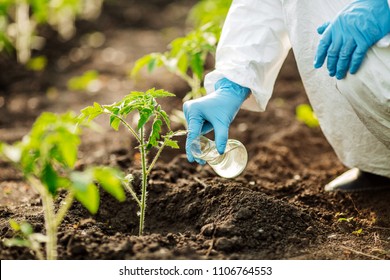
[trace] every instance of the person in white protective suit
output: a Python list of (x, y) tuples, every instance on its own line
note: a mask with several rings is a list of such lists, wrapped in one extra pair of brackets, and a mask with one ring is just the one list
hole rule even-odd
[(358, 191), (390, 188), (390, 18), (389, 1), (385, 0), (233, 0), (232, 4), (224, 25), (220, 41), (217, 48), (215, 70), (206, 75), (205, 86), (208, 94), (201, 98), (185, 102), (183, 107), (188, 127), (186, 146), (187, 157), (190, 162), (205, 163), (191, 155), (190, 144), (201, 134), (214, 130), (217, 149), (221, 155), (225, 150), (229, 127), (240, 107), (260, 111), (264, 111), (273, 91), (275, 81), (288, 52), (292, 47), (306, 92), (325, 136), (342, 162), (351, 169), (325, 186), (325, 191)]

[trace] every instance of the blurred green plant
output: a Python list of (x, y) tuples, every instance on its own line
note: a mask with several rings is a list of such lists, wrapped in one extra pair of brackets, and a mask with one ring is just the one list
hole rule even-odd
[(318, 120), (309, 104), (301, 104), (296, 107), (296, 117), (298, 121), (305, 123), (308, 127), (313, 128), (320, 126)]
[(25, 222), (18, 223), (18, 222), (12, 219), (8, 222), (15, 233), (15, 236), (12, 238), (4, 240), (4, 245), (9, 247), (13, 246), (22, 247), (26, 247), (33, 251), (35, 255), (39, 260), (43, 260), (44, 256), (41, 250), (41, 244), (47, 242), (47, 238), (45, 235), (38, 233), (34, 233), (33, 227), (29, 223)]
[[(40, 195), (44, 212), (46, 236), (46, 259), (57, 259), (57, 236), (58, 228), (74, 200), (78, 200), (90, 213), (95, 214), (99, 208), (100, 200), (98, 184), (105, 190), (120, 201), (125, 200), (125, 193), (122, 186), (123, 174), (116, 169), (107, 167), (93, 166), (87, 168), (83, 171), (76, 170), (76, 164), (81, 131), (81, 127), (73, 113), (66, 113), (61, 115), (45, 112), (35, 122), (29, 134), (20, 141), (12, 145), (0, 142), (0, 156), (13, 164), (22, 171), (26, 180)], [(22, 231), (27, 242), (18, 244), (27, 246), (36, 251), (36, 244), (32, 238), (36, 235), (31, 235), (30, 230)], [(55, 211), (55, 202), (61, 192), (67, 194), (60, 204), (59, 209)], [(37, 257), (42, 257), (38, 253)]]
[(82, 75), (73, 77), (68, 81), (67, 86), (69, 90), (74, 91), (83, 91), (94, 92), (98, 91), (101, 87), (101, 83), (99, 77), (99, 73), (94, 70), (90, 70), (85, 72)]
[[(216, 47), (220, 37), (224, 21), (231, 4), (232, 0), (204, 0), (198, 2), (190, 11), (187, 21), (193, 25), (194, 29), (185, 36), (173, 40), (169, 45), (169, 50), (163, 53), (152, 53), (144, 56), (137, 60), (131, 72), (131, 77), (134, 79), (141, 69), (146, 68), (149, 73), (153, 72), (157, 67), (164, 67), (170, 72), (175, 74), (187, 82), (191, 90), (187, 93), (183, 99), (185, 101), (203, 96), (206, 92), (203, 83), (207, 58), (215, 56)], [(183, 112), (179, 110), (174, 110), (172, 116), (174, 121), (182, 124), (186, 127), (186, 123)]]
[(77, 18), (90, 19), (96, 18), (99, 14), (103, 0), (0, 0), (0, 52), (4, 50), (9, 52), (15, 49), (19, 63), (25, 63), (30, 59), (32, 49), (39, 49), (43, 46), (45, 39), (39, 36), (37, 28), (41, 25), (49, 25), (56, 30), (63, 39), (69, 39), (75, 32), (75, 22)]
[(146, 68), (150, 73), (159, 67), (164, 67), (169, 71), (175, 74), (187, 82), (191, 89), (184, 98), (184, 101), (200, 97), (205, 94), (205, 90), (202, 86), (202, 83), (205, 71), (204, 66), (208, 55), (215, 53), (216, 44), (220, 35), (220, 28), (214, 25), (207, 24), (191, 32), (184, 37), (180, 37), (172, 41), (169, 46), (170, 50), (163, 53), (152, 53), (144, 56), (137, 60), (131, 72), (133, 78), (139, 73), (142, 68)]
[(26, 63), (26, 67), (28, 70), (37, 71), (37, 72), (42, 71), (46, 68), (47, 62), (47, 58), (44, 56), (38, 56), (36, 57), (28, 59), (30, 60)]
[(222, 28), (224, 22), (227, 14), (233, 0), (203, 0), (195, 4), (191, 10), (188, 17), (188, 21), (195, 25), (193, 26), (199, 27), (211, 23), (218, 26)]
[[(177, 141), (171, 139), (174, 137), (186, 133), (182, 131), (172, 132), (169, 117), (157, 102), (155, 98), (175, 96), (173, 94), (163, 90), (150, 89), (145, 92), (132, 92), (121, 100), (111, 105), (101, 105), (95, 102), (93, 106), (90, 106), (83, 109), (79, 117), (80, 122), (88, 122), (103, 114), (108, 115), (110, 120), (110, 125), (114, 130), (118, 130), (121, 123), (138, 142), (139, 146), (142, 179), (141, 182), (141, 194), (139, 198), (132, 186), (133, 176), (130, 174), (126, 176), (125, 186), (139, 206), (139, 235), (143, 234), (145, 218), (147, 194), (148, 178), (162, 151), (167, 146), (175, 149), (179, 148)], [(138, 116), (138, 122), (135, 128), (125, 120), (133, 112)], [(148, 155), (152, 148), (158, 149), (149, 165), (147, 161)], [(151, 128), (148, 133), (146, 127), (148, 123), (151, 123)], [(162, 133), (164, 124), (168, 132)]]

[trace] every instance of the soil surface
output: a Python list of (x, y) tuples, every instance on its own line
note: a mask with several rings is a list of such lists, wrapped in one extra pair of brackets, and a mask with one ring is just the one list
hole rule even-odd
[[(59, 259), (390, 259), (390, 192), (348, 194), (324, 192), (323, 187), (328, 181), (347, 170), (338, 159), (319, 128), (310, 128), (295, 119), (295, 106), (308, 102), (292, 54), (290, 54), (277, 80), (273, 96), (265, 113), (240, 111), (230, 129), (230, 138), (237, 139), (244, 143), (249, 153), (249, 160), (246, 170), (236, 179), (224, 179), (217, 176), (210, 167), (187, 163), (184, 150), (164, 150), (162, 159), (150, 176), (145, 236), (138, 236), (138, 222), (136, 205), (129, 195), (125, 202), (119, 203), (102, 191), (101, 196), (101, 207), (97, 215), (90, 215), (78, 202), (74, 203), (59, 230)], [(185, 18), (194, 1), (118, 1), (107, 1), (99, 20), (91, 22), (78, 21), (78, 33), (71, 41), (63, 42), (50, 29), (44, 30), (50, 38), (44, 50), (36, 54), (45, 54), (49, 59), (49, 64), (43, 72), (29, 72), (8, 57), (0, 57), (0, 140), (11, 143), (20, 139), (29, 131), (34, 120), (42, 111), (63, 112), (70, 110), (76, 111), (97, 101), (104, 104), (109, 104), (119, 99), (132, 90), (145, 90), (152, 87), (163, 88), (175, 93), (178, 97), (161, 101), (163, 108), (170, 113), (174, 109), (181, 109), (183, 96), (189, 90), (185, 82), (161, 69), (151, 74), (144, 73), (137, 81), (129, 79), (128, 73), (135, 60), (145, 54), (156, 51), (164, 51), (172, 39), (185, 33)], [(24, 182), (23, 176), (7, 163), (0, 161), (0, 239), (13, 237), (13, 232), (9, 225), (9, 219), (30, 222), (36, 231), (44, 233), (41, 200), (31, 187)], [(98, 120), (105, 132), (85, 131), (78, 165), (103, 164), (118, 167), (139, 177), (138, 155), (131, 137), (123, 130), (116, 132), (110, 129), (105, 118)], [(66, 86), (68, 79), (93, 69), (100, 73), (98, 87), (91, 92), (71, 92)], [(34, 255), (26, 248), (6, 247), (0, 242), (0, 259), (35, 259)], [(88, 45), (88, 35), (98, 31), (101, 44)], [(173, 129), (182, 129), (181, 124), (173, 124)], [(179, 143), (184, 147), (184, 138)]]

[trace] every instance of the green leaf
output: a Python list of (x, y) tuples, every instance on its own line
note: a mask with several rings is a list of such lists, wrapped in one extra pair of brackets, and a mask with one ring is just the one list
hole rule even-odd
[(309, 127), (312, 128), (320, 126), (318, 120), (313, 111), (310, 105), (306, 104), (301, 104), (296, 107), (296, 119), (304, 123)]
[(168, 114), (163, 110), (161, 108), (158, 112), (159, 114), (163, 119), (169, 129), (170, 129), (170, 120)]
[(82, 75), (73, 77), (68, 81), (67, 86), (69, 90), (76, 91), (87, 91), (92, 82), (97, 81), (99, 78), (99, 74), (98, 72), (94, 70), (90, 70), (83, 73)]
[(179, 149), (180, 148), (178, 144), (178, 141), (169, 139), (166, 138), (165, 141), (165, 145), (172, 148), (177, 149)]
[(153, 72), (153, 71), (155, 68), (157, 64), (157, 59), (156, 57), (152, 57), (148, 63), (147, 65), (147, 69), (149, 73)]
[(93, 106), (89, 106), (81, 110), (81, 114), (82, 113), (79, 118), (83, 119), (81, 120), (87, 119), (87, 121), (91, 121), (103, 113), (103, 109), (101, 105), (100, 104), (95, 102)]
[(55, 195), (57, 192), (57, 182), (58, 176), (56, 172), (50, 163), (46, 163), (43, 168), (42, 171), (40, 179), (47, 189), (52, 195)]
[(177, 65), (177, 66), (180, 72), (184, 74), (187, 73), (188, 69), (188, 64), (189, 66), (188, 59), (188, 58), (186, 54), (184, 53), (178, 58)]
[(26, 67), (28, 70), (37, 71), (42, 71), (46, 68), (47, 62), (47, 58), (44, 56), (38, 56), (34, 58), (32, 58), (27, 62)]
[(199, 53), (197, 53), (193, 55), (191, 59), (191, 68), (194, 74), (200, 79), (204, 78), (203, 77), (204, 68), (203, 65), (203, 61), (201, 58), (201, 54)]
[(162, 124), (162, 121), (160, 119), (156, 118), (153, 123), (151, 132), (148, 140), (147, 149), (149, 149), (152, 147), (156, 147), (158, 144), (158, 139), (160, 139), (160, 134), (163, 122)]
[(27, 240), (20, 238), (14, 238), (10, 239), (5, 239), (4, 242), (5, 246), (10, 247), (16, 246), (17, 247), (28, 247), (30, 246), (30, 242)]
[(139, 113), (140, 117), (137, 128), (140, 129), (147, 123), (153, 114), (155, 112), (149, 108), (143, 108)]
[(110, 118), (110, 125), (114, 130), (118, 131), (119, 127), (121, 123), (121, 120), (117, 117), (115, 115), (111, 115)]
[(30, 224), (26, 222), (22, 222), (20, 225), (20, 229), (22, 233), (26, 236), (28, 236), (32, 234), (33, 232), (33, 228)]
[(58, 143), (59, 152), (63, 161), (63, 162), (67, 167), (72, 168), (73, 168), (77, 160), (77, 151), (78, 153), (77, 147), (79, 143), (78, 143), (77, 139), (72, 139), (77, 141), (75, 142), (68, 138), (69, 139), (64, 139), (64, 141)]
[(96, 214), (99, 207), (99, 198), (100, 200), (99, 192), (97, 186), (93, 182), (93, 177), (91, 172), (87, 171), (81, 172), (76, 171), (72, 172), (70, 176), (72, 183), (71, 187), (75, 192), (75, 197), (91, 214)]
[(161, 89), (155, 90), (157, 89), (152, 88), (147, 91), (146, 94), (148, 94), (155, 98), (166, 97), (173, 97), (176, 95), (165, 90)]
[(138, 74), (140, 70), (144, 67), (148, 65), (154, 60), (154, 61), (156, 60), (154, 56), (156, 55), (154, 53), (143, 56), (136, 61), (134, 66), (131, 72), (131, 76), (133, 77)]
[(123, 202), (126, 198), (124, 190), (122, 186), (123, 175), (117, 170), (112, 168), (106, 167), (95, 167), (94, 169), (93, 167), (94, 178), (102, 187), (104, 189), (119, 201)]
[(20, 225), (16, 220), (12, 219), (11, 220), (10, 218), (9, 223), (12, 229), (16, 232), (20, 231)]

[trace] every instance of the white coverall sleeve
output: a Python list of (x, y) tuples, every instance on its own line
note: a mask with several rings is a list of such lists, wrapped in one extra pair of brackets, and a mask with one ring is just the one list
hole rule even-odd
[[(257, 111), (264, 111), (273, 91), (274, 84), (281, 67), (291, 47), (286, 28), (283, 13), (282, 4), (280, 0), (233, 0), (222, 31), (216, 54), (216, 65), (215, 70), (206, 75), (205, 82), (206, 91), (210, 93), (214, 91), (214, 84), (220, 79), (224, 77), (242, 86), (250, 88), (252, 95), (243, 105), (244, 108)], [(254, 97), (257, 102), (252, 102)]]

